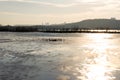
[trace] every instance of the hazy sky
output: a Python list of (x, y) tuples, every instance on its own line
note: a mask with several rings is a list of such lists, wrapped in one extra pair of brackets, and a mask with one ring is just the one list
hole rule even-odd
[(116, 17), (118, 20), (120, 17), (120, 0), (0, 0), (0, 24), (40, 24), (49, 22), (51, 24), (67, 22), (75, 22), (80, 21), (85, 19), (102, 18), (107, 18)]

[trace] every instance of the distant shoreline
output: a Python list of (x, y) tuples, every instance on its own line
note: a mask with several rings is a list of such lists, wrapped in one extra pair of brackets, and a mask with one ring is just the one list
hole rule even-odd
[(9, 25), (5, 25), (5, 26), (0, 25), (0, 31), (3, 32), (44, 32), (49, 33), (47, 32), (52, 33), (120, 33), (120, 20), (112, 19), (87, 19), (89, 20), (84, 20), (79, 22), (73, 23), (62, 24), (56, 25), (29, 25), (31, 26), (20, 25), (22, 26), (18, 25), (13, 26)]
[(1, 32), (22, 32), (20, 33), (24, 32), (28, 33), (29, 32), (37, 32), (50, 33), (120, 33), (120, 30), (76, 30), (66, 31), (52, 30), (46, 30), (48, 31), (42, 30), (44, 31), (40, 30), (42, 31), (36, 30), (38, 31), (0, 31)]

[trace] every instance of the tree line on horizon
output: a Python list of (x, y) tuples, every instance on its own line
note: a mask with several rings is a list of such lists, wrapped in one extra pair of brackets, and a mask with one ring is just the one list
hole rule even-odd
[(88, 20), (84, 20), (80, 22), (72, 23), (65, 24), (53, 25), (35, 25), (27, 26), (23, 25), (19, 26), (19, 25), (14, 26), (8, 25), (2, 26), (4, 25), (0, 25), (0, 31), (4, 31), (19, 32), (39, 32), (37, 31), (46, 32), (54, 32), (54, 31), (58, 32), (73, 31), (73, 32), (83, 30), (90, 30), (95, 29), (104, 30), (102, 29), (107, 30), (113, 30), (117, 29), (115, 30), (120, 30), (120, 20), (112, 19), (90, 19)]

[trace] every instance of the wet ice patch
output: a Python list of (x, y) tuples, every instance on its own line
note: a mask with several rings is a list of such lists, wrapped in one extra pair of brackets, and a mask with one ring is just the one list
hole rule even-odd
[(41, 40), (45, 41), (56, 42), (64, 41), (66, 39), (60, 38), (44, 38)]
[(57, 77), (57, 80), (70, 80), (70, 76), (65, 75), (61, 75)]
[(12, 42), (12, 40), (10, 39), (0, 39), (0, 43), (8, 42)]
[(9, 54), (5, 54), (2, 58), (0, 58), (2, 62), (8, 63), (11, 62), (15, 62), (17, 58), (17, 57), (14, 56)]

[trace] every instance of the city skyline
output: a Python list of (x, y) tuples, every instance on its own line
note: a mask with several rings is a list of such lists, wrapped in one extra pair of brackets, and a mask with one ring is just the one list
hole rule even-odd
[(105, 0), (107, 1), (101, 0), (51, 0), (53, 1), (49, 0), (0, 0), (0, 24), (4, 24), (2, 25), (8, 24), (12, 25), (19, 24), (39, 24), (47, 23), (49, 22), (51, 24), (58, 24), (66, 22), (75, 22), (80, 21), (86, 19), (103, 18), (107, 18), (116, 17), (118, 19), (120, 18), (119, 13), (120, 15), (120, 8), (119, 10), (120, 5), (120, 1), (118, 0)]

